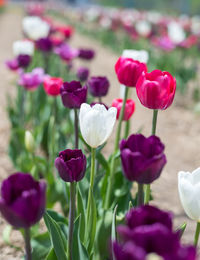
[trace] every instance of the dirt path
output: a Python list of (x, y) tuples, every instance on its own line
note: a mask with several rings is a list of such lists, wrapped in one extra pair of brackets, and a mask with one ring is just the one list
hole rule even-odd
[[(192, 241), (195, 224), (188, 219), (185, 215), (180, 204), (177, 191), (177, 172), (180, 170), (186, 170), (191, 171), (200, 165), (200, 135), (200, 129), (199, 118), (195, 116), (191, 111), (178, 107), (175, 102), (169, 110), (159, 112), (157, 134), (166, 145), (166, 154), (168, 159), (168, 163), (160, 179), (153, 185), (154, 203), (162, 208), (171, 210), (175, 215), (175, 222), (176, 226), (186, 221), (188, 222), (188, 227), (184, 236), (185, 241)], [(0, 16), (0, 33), (1, 37), (0, 46), (0, 104), (0, 118), (1, 122), (0, 127), (0, 180), (13, 171), (11, 163), (7, 155), (7, 148), (9, 137), (9, 123), (6, 112), (6, 93), (12, 94), (15, 90), (11, 80), (14, 80), (13, 74), (6, 70), (3, 63), (7, 58), (12, 57), (12, 42), (21, 38), (21, 20), (22, 14), (17, 10), (8, 11)], [(118, 57), (95, 41), (76, 33), (71, 43), (73, 46), (82, 47), (80, 46), (92, 47), (97, 51), (97, 55), (90, 68), (93, 75), (107, 75), (111, 83), (111, 88), (109, 94), (103, 101), (109, 105), (114, 97), (119, 97), (119, 85), (114, 70), (114, 65)], [(135, 92), (133, 88), (131, 92), (133, 98), (136, 102), (136, 111), (132, 121), (132, 133), (136, 132), (143, 125), (143, 133), (149, 136), (151, 128), (152, 111), (144, 108), (138, 101)], [(4, 244), (0, 235), (0, 259), (20, 259), (20, 253), (17, 253)], [(17, 232), (13, 233), (13, 242), (20, 244), (21, 238)], [(107, 151), (108, 153), (112, 148), (114, 138), (114, 134), (110, 139)], [(1, 234), (5, 224), (1, 217), (0, 222), (0, 230)]]

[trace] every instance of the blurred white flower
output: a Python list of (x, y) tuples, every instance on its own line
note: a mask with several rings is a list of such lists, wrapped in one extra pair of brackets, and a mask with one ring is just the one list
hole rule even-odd
[(186, 35), (183, 29), (180, 24), (177, 24), (179, 23), (173, 21), (168, 24), (168, 33), (169, 37), (174, 44), (178, 44), (182, 42), (186, 37)]
[(151, 25), (148, 21), (142, 20), (138, 21), (135, 25), (135, 28), (138, 33), (139, 34), (144, 37), (147, 37), (151, 32)]
[(127, 49), (123, 50), (122, 56), (126, 58), (131, 58), (135, 60), (138, 60), (140, 62), (147, 63), (149, 58), (149, 55), (147, 51), (143, 50), (136, 50)]
[(116, 121), (117, 109), (113, 107), (112, 107), (107, 110), (104, 105), (98, 104), (97, 104), (92, 107), (89, 104), (83, 103), (80, 108), (80, 112), (79, 116), (80, 126), (81, 133), (85, 141), (90, 147), (95, 148), (96, 148), (101, 145), (108, 139), (111, 134), (113, 130), (114, 125)]
[(40, 18), (35, 16), (28, 16), (23, 19), (22, 24), (24, 33), (31, 39), (33, 40), (37, 40), (41, 38), (45, 38), (48, 36), (50, 29), (50, 25), (46, 22)]
[(179, 196), (183, 207), (188, 217), (196, 221), (200, 221), (200, 199), (199, 201), (200, 195), (200, 168), (197, 168), (197, 169), (192, 172), (193, 173), (180, 171), (178, 174), (178, 184)]
[(34, 43), (30, 41), (26, 40), (23, 40), (19, 41), (15, 41), (13, 44), (13, 52), (14, 56), (23, 55), (27, 55), (32, 56), (34, 53)]

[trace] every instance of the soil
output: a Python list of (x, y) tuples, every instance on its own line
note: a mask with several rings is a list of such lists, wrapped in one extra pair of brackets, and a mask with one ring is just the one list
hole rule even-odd
[[(185, 242), (192, 242), (195, 228), (195, 223), (187, 218), (180, 204), (177, 187), (177, 174), (179, 170), (191, 171), (200, 166), (200, 130), (199, 117), (187, 108), (180, 106), (181, 95), (177, 92), (173, 105), (165, 111), (159, 111), (158, 117), (157, 134), (166, 146), (166, 154), (168, 162), (160, 178), (152, 185), (154, 200), (154, 204), (164, 209), (172, 211), (175, 217), (175, 228), (184, 222), (188, 223), (186, 230), (183, 237)], [(6, 111), (6, 98), (7, 94), (13, 96), (15, 92), (15, 87), (13, 83), (16, 79), (14, 75), (5, 68), (4, 63), (6, 59), (12, 58), (12, 42), (22, 38), (21, 27), (22, 12), (15, 8), (9, 8), (6, 12), (0, 15), (0, 33), (1, 37), (0, 46), (0, 83), (1, 87), (0, 96), (0, 118), (1, 122), (0, 127), (0, 180), (2, 180), (7, 176), (14, 171), (13, 167), (7, 154), (7, 150), (9, 138), (10, 127)], [(96, 58), (89, 66), (91, 70), (91, 75), (105, 75), (110, 79), (111, 87), (108, 96), (102, 101), (110, 105), (113, 98), (119, 97), (119, 85), (114, 70), (114, 65), (118, 57), (112, 51), (107, 49), (93, 39), (88, 38), (76, 32), (70, 43), (75, 47), (93, 47), (96, 51)], [(130, 94), (136, 103), (136, 110), (131, 122), (132, 124), (131, 133), (136, 133), (142, 126), (142, 132), (146, 135), (150, 135), (151, 129), (152, 111), (143, 107), (138, 100), (134, 88), (131, 88)], [(0, 259), (20, 259), (22, 253), (13, 249), (5, 244), (0, 235)], [(22, 238), (18, 231), (13, 231), (11, 241), (16, 245), (22, 244)], [(108, 155), (112, 150), (115, 134), (113, 132), (105, 151)], [(0, 220), (0, 233), (2, 233), (6, 225), (2, 217)]]

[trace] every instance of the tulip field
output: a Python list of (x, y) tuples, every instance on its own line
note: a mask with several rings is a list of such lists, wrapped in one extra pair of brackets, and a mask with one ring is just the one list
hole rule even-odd
[(200, 210), (199, 196), (200, 192), (200, 126), (199, 122), (200, 110), (199, 50), (200, 42), (200, 16), (191, 17), (184, 15), (172, 16), (155, 12), (97, 7), (79, 8), (45, 3), (32, 2), (22, 5), (2, 2), (0, 17), (0, 73), (1, 79), (0, 106), (0, 234), (0, 259), (55, 260), (199, 260)]

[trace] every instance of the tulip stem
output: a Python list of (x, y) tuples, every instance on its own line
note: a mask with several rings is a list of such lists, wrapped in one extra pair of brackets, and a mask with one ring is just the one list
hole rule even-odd
[(89, 222), (89, 219), (91, 207), (91, 201), (93, 189), (94, 184), (95, 170), (95, 160), (96, 150), (95, 148), (91, 148), (91, 167), (90, 182), (89, 192), (88, 196), (87, 209), (87, 226)]
[(197, 248), (199, 238), (200, 230), (200, 222), (197, 222), (195, 235), (194, 240), (194, 244)]
[(71, 260), (73, 259), (73, 233), (74, 225), (75, 211), (75, 207), (76, 189), (76, 182), (72, 182), (71, 184), (70, 182), (70, 201), (69, 218), (69, 229), (68, 246), (68, 259)]
[(102, 99), (100, 95), (98, 98), (99, 103), (102, 103)]
[(74, 110), (74, 117), (75, 115), (74, 120), (74, 126), (75, 140), (75, 149), (78, 149), (79, 143), (79, 138), (78, 123), (78, 112), (76, 108)]
[[(158, 110), (153, 110), (153, 114), (152, 125), (152, 133), (150, 134), (154, 135), (156, 134), (156, 130), (157, 120)], [(150, 194), (151, 190), (150, 188), (150, 184), (148, 184), (146, 185), (145, 200), (145, 204), (148, 204), (150, 199)]]
[(24, 234), (25, 246), (26, 258), (24, 259), (29, 260), (33, 259), (32, 258), (31, 254), (31, 250), (30, 235), (30, 230), (29, 228), (25, 228), (24, 230)]
[(144, 195), (143, 188), (143, 184), (138, 183), (138, 187), (137, 202), (137, 206), (140, 206), (144, 204)]
[(130, 120), (127, 120), (125, 123), (125, 129), (124, 138), (126, 139), (128, 137), (130, 128)]
[(128, 92), (129, 88), (127, 87), (126, 86), (125, 90), (123, 102), (121, 112), (120, 110), (119, 122), (117, 128), (117, 132), (116, 136), (114, 149), (114, 153), (112, 157), (111, 164), (110, 173), (110, 177), (108, 181), (108, 187), (106, 195), (105, 204), (105, 209), (108, 209), (110, 205), (110, 203), (113, 187), (114, 178), (115, 168), (115, 164), (116, 154), (118, 150), (119, 146), (119, 143), (121, 132), (122, 121), (124, 116), (125, 106), (128, 95)]

